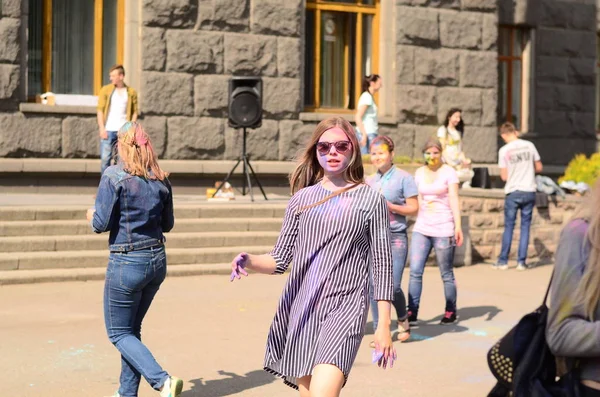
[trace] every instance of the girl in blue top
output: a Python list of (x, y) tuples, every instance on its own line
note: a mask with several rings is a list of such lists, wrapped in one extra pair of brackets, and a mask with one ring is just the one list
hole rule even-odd
[[(401, 288), (402, 275), (406, 262), (408, 250), (407, 227), (406, 215), (416, 215), (418, 208), (418, 189), (412, 176), (408, 173), (393, 166), (394, 148), (394, 142), (387, 136), (377, 136), (370, 145), (370, 152), (372, 164), (377, 168), (377, 173), (367, 178), (366, 183), (383, 195), (386, 200), (387, 206), (390, 213), (390, 225), (393, 267), (393, 278), (394, 298), (392, 302), (397, 314), (399, 335), (397, 340), (406, 341), (410, 335), (405, 296)], [(374, 328), (376, 329), (378, 324), (378, 313), (376, 301), (371, 300), (371, 308)]]

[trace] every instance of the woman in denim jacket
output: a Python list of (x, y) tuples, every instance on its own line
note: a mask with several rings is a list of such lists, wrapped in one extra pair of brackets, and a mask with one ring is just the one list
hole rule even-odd
[(180, 395), (183, 385), (182, 380), (171, 376), (161, 368), (145, 345), (141, 341), (141, 323), (166, 275), (166, 257), (163, 232), (169, 232), (174, 224), (172, 190), (166, 174), (158, 165), (156, 156), (148, 136), (140, 124), (128, 121), (118, 132), (118, 165), (111, 166), (103, 173), (98, 190), (94, 209), (88, 210), (87, 217), (95, 233), (109, 232), (109, 260), (104, 289), (104, 312), (106, 329), (110, 340), (121, 353), (121, 366), (120, 387), (115, 397), (136, 397), (142, 375), (154, 389), (160, 392), (162, 397), (176, 397)]

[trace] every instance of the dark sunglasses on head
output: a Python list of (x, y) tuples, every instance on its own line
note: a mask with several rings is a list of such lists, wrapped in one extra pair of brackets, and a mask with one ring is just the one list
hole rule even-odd
[(351, 146), (351, 141), (338, 141), (336, 142), (318, 142), (316, 146), (317, 150), (320, 155), (325, 155), (330, 152), (331, 146), (335, 146), (337, 152), (342, 154), (347, 152)]

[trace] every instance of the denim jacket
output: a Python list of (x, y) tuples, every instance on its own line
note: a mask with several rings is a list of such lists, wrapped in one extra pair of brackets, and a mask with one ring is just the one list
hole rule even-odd
[(109, 240), (109, 250), (113, 252), (124, 252), (143, 249), (164, 244), (163, 232), (169, 232), (173, 227), (174, 223), (172, 189), (168, 180), (149, 180), (127, 173), (120, 164), (107, 168), (103, 174), (100, 182), (95, 203), (95, 211), (91, 225), (94, 232), (99, 233), (110, 231)]

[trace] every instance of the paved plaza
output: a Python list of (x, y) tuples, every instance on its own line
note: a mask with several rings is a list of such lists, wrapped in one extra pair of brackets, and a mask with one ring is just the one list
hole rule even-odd
[[(551, 265), (524, 271), (495, 271), (484, 265), (456, 269), (460, 323), (453, 326), (437, 326), (444, 306), (441, 280), (437, 268), (428, 268), (425, 273), (421, 317), (424, 321), (413, 333), (410, 342), (395, 344), (400, 361), (394, 368), (383, 371), (370, 363), (370, 324), (347, 384), (342, 393), (344, 397), (391, 396), (474, 396), (485, 396), (494, 383), (484, 356), (490, 346), (519, 320), (521, 316), (539, 305), (551, 272)], [(149, 312), (142, 331), (143, 338), (165, 369), (185, 380), (183, 397), (258, 396), (298, 396), (295, 392), (261, 369), (267, 332), (286, 276), (253, 275), (239, 282), (229, 283), (227, 276), (168, 277)], [(0, 335), (2, 335), (0, 369), (4, 379), (1, 395), (17, 395), (21, 397), (108, 396), (116, 390), (120, 362), (118, 353), (105, 336), (102, 309), (102, 281), (0, 286)], [(143, 382), (139, 396), (158, 396)], [(409, 280), (405, 272), (404, 285)]]

